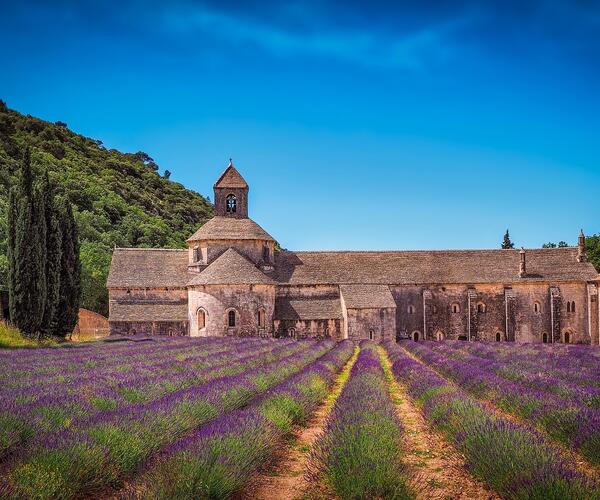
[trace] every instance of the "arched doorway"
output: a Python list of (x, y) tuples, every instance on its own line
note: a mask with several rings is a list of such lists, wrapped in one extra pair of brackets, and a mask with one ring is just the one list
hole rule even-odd
[(417, 342), (419, 341), (420, 333), (418, 331), (414, 331), (412, 335), (412, 337), (413, 341)]
[(200, 308), (197, 311), (197, 329), (199, 334), (200, 334), (205, 332), (206, 324), (206, 312), (204, 309)]
[(544, 343), (548, 343), (548, 335), (545, 331), (542, 336), (542, 342)]
[(499, 332), (497, 332), (496, 335), (496, 341), (499, 342), (500, 342), (502, 338), (502, 334)]

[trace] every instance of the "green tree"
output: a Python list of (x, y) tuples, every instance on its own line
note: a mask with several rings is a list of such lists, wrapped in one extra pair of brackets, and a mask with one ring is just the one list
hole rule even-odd
[(588, 260), (593, 264), (598, 272), (600, 272), (600, 235), (594, 235), (586, 237), (586, 251)]
[(77, 322), (80, 302), (81, 288), (81, 266), (79, 254), (80, 250), (78, 236), (78, 231), (70, 203), (67, 199), (62, 199), (59, 210), (62, 229), (61, 248), (61, 264), (59, 298), (57, 310), (57, 316), (60, 320), (57, 330), (57, 335), (65, 337), (72, 332)]
[(511, 240), (509, 234), (509, 230), (507, 229), (505, 234), (503, 240), (501, 247), (503, 249), (512, 249), (514, 248), (514, 244)]
[(44, 252), (46, 244), (46, 230), (44, 208), (41, 191), (34, 186), (29, 147), (25, 149), (21, 164), (17, 184), (11, 188), (9, 206), (8, 262), (9, 266), (9, 304), (11, 321), (27, 336), (37, 336), (40, 332), (46, 300), (46, 286)]
[(546, 243), (545, 242), (542, 246), (542, 248), (555, 248), (557, 247), (556, 243), (550, 242)]
[(558, 247), (561, 248), (565, 248), (569, 246), (568, 243), (562, 240), (560, 242), (559, 240)]
[(45, 211), (47, 233), (45, 253), (46, 273), (46, 301), (41, 328), (42, 332), (47, 335), (59, 335), (60, 318), (57, 316), (60, 294), (61, 265), (62, 247), (62, 230), (57, 209), (54, 191), (50, 183), (47, 172), (45, 172), (41, 184), (41, 189)]

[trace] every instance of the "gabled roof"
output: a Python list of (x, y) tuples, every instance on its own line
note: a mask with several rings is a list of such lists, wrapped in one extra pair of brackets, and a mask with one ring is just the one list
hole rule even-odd
[(214, 185), (215, 188), (241, 188), (243, 189), (248, 188), (248, 185), (244, 179), (238, 171), (233, 165), (230, 160), (229, 165), (221, 175), (217, 181)]
[(184, 288), (189, 280), (188, 267), (188, 250), (135, 248), (116, 248), (113, 252), (107, 283), (107, 288), (172, 288)]
[(371, 285), (356, 284), (352, 285), (339, 285), (346, 309), (392, 308), (396, 308), (396, 304), (390, 291), (388, 285)]
[(111, 301), (109, 322), (124, 321), (137, 321), (141, 322), (164, 321), (188, 321), (188, 307), (186, 303), (180, 304), (167, 303), (159, 304), (154, 303), (143, 304), (121, 303)]
[(255, 222), (248, 218), (235, 218), (231, 217), (215, 216), (198, 229), (187, 241), (189, 242), (203, 240), (255, 240), (274, 241), (274, 239), (261, 227)]
[(283, 320), (313, 320), (336, 319), (342, 318), (342, 311), (339, 297), (335, 296), (316, 296), (314, 297), (276, 297), (275, 304), (274, 319)]
[(306, 285), (315, 284), (386, 284), (390, 285), (452, 283), (458, 284), (534, 282), (539, 281), (586, 281), (599, 280), (599, 275), (590, 262), (577, 262), (577, 247), (526, 250), (526, 276), (519, 279), (520, 250), (476, 250), (349, 252), (345, 251), (327, 252), (275, 252), (275, 279), (282, 284)]
[(233, 248), (229, 248), (220, 256), (200, 273), (189, 281), (188, 285), (237, 284), (275, 284), (275, 282), (261, 271), (245, 257), (241, 255)]

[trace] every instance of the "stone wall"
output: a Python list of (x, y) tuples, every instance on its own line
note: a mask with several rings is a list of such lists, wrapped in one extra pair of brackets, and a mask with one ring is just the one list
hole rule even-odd
[[(190, 333), (193, 336), (273, 336), (273, 317), (275, 298), (275, 286), (271, 285), (205, 285), (192, 287), (188, 293)], [(204, 310), (206, 327), (202, 329), (198, 326), (198, 309)], [(235, 311), (236, 317), (236, 327), (229, 327), (228, 318), (229, 311)], [(265, 318), (265, 327), (259, 327), (258, 317), (260, 309), (264, 310)]]
[(269, 262), (273, 264), (274, 256), (274, 242), (270, 241), (254, 240), (209, 240), (211, 241), (190, 242), (189, 247), (189, 260), (190, 266), (198, 262), (194, 262), (194, 248), (197, 246), (199, 250), (200, 262), (204, 265), (210, 264), (226, 251), (230, 248), (234, 248), (239, 253), (243, 255), (256, 264), (263, 262), (264, 250), (265, 245), (269, 250)]
[(158, 322), (122, 322), (110, 321), (110, 334), (114, 335), (118, 334), (123, 335), (155, 335), (178, 336), (188, 336), (188, 326), (187, 322), (168, 322), (164, 321)]
[(379, 309), (347, 309), (347, 338), (354, 340), (369, 339), (377, 341), (383, 341), (396, 338), (396, 308), (381, 308)]

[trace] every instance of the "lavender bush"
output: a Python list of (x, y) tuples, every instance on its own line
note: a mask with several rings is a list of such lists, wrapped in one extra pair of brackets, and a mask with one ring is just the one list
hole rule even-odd
[(325, 396), (337, 373), (352, 355), (353, 343), (345, 341), (289, 379), (269, 391), (249, 407), (223, 416), (185, 438), (167, 448), (158, 464), (143, 480), (144, 498), (227, 498), (242, 489), (253, 473), (271, 457), (286, 435), (290, 433), (294, 425), (305, 420)]
[(593, 483), (578, 472), (575, 464), (562, 457), (560, 452), (539, 434), (496, 415), (460, 390), (448, 383), (430, 368), (414, 360), (396, 343), (387, 343), (386, 347), (393, 361), (392, 369), (397, 379), (407, 386), (409, 392), (421, 407), (429, 422), (444, 433), (464, 455), (472, 473), (488, 484), (503, 497), (511, 499), (600, 499), (600, 491), (597, 484)]
[(371, 342), (365, 342), (351, 371), (350, 376), (328, 419), (324, 432), (315, 445), (311, 455), (312, 475), (327, 482), (339, 497), (346, 499), (387, 498), (403, 499), (414, 497), (407, 486), (403, 469), (401, 451), (402, 428), (396, 414), (376, 345)]

